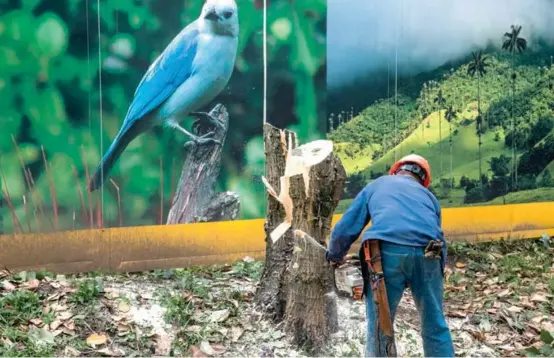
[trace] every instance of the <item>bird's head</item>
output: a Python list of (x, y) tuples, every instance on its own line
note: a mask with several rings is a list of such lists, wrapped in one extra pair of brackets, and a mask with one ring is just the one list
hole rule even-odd
[(235, 0), (206, 0), (199, 19), (205, 28), (210, 31), (219, 35), (233, 36), (234, 37), (238, 36), (239, 26), (237, 6)]

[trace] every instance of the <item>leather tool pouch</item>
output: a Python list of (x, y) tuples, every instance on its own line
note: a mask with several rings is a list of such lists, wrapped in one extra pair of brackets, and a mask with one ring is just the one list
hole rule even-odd
[(445, 268), (443, 264), (443, 252), (444, 242), (437, 240), (430, 240), (424, 251), (424, 255), (426, 259), (436, 259), (440, 260), (441, 264), (441, 271), (444, 278)]

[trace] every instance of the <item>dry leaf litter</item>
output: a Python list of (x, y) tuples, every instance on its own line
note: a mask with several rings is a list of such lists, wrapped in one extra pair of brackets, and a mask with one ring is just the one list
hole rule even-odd
[[(181, 355), (198, 357), (217, 356), (304, 357), (306, 353), (290, 344), (280, 326), (263, 318), (252, 302), (258, 282), (232, 265), (210, 271), (167, 270), (161, 277), (149, 273), (107, 276), (101, 278), (101, 287), (91, 291), (95, 298), (87, 302), (79, 302), (87, 299), (85, 282), (98, 282), (86, 277), (73, 278), (71, 282), (65, 276), (33, 278), (19, 282), (5, 272), (0, 278), (0, 298), (20, 292), (41, 293), (40, 313), (17, 322), (18, 328), (26, 338), (19, 342), (3, 335), (0, 339), (0, 346), (4, 346), (2, 353), (25, 350), (24, 342), (54, 346), (56, 354), (68, 356), (108, 356)], [(554, 266), (533, 276), (517, 265), (509, 269), (516, 281), (505, 280), (497, 265), (508, 256), (490, 252), (476, 267), (458, 261), (447, 268), (445, 310), (454, 341), (457, 356), (521, 356), (521, 349), (538, 346), (540, 333), (543, 328), (554, 332), (551, 288)], [(325, 352), (326, 356), (359, 356), (363, 354), (365, 339), (365, 303), (341, 297), (338, 302), (340, 331), (333, 336)], [(423, 356), (418, 314), (408, 289), (400, 303), (395, 324), (397, 345), (400, 356)], [(552, 248), (541, 254), (552, 264)], [(240, 265), (260, 264), (246, 258)]]

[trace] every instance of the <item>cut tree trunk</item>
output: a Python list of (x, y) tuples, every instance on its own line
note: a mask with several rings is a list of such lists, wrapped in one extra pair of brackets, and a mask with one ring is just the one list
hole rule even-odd
[(186, 144), (187, 150), (178, 185), (167, 220), (167, 224), (220, 221), (236, 219), (239, 215), (240, 203), (239, 196), (231, 192), (216, 193), (215, 189), (220, 170), (222, 149), (227, 133), (229, 117), (228, 113), (224, 106), (218, 104), (211, 110), (210, 115), (219, 121), (220, 125), (215, 127), (205, 124), (207, 119), (202, 118), (197, 120), (193, 134), (201, 136), (213, 130), (212, 138), (220, 142), (222, 146), (212, 143), (199, 145), (191, 141)]
[(325, 140), (319, 140), (297, 147), (296, 135), (289, 131), (282, 131), (268, 124), (264, 125), (264, 135), (266, 154), (266, 169), (267, 179), (264, 179), (269, 192), (266, 226), (266, 264), (256, 297), (256, 303), (276, 321), (285, 321), (286, 330), (294, 337), (297, 344), (308, 346), (317, 351), (323, 346), (329, 335), (337, 329), (336, 314), (336, 300), (332, 278), (333, 273), (325, 259), (325, 250), (326, 240), (330, 232), (332, 216), (341, 196), (346, 178), (346, 173), (339, 158), (332, 153), (333, 147), (332, 142)]

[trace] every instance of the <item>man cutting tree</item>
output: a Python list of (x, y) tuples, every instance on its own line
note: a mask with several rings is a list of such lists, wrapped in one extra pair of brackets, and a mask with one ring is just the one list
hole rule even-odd
[(441, 210), (438, 200), (428, 189), (431, 182), (431, 170), (427, 161), (421, 156), (410, 154), (394, 164), (389, 171), (390, 175), (381, 177), (368, 184), (356, 197), (351, 205), (333, 229), (326, 257), (334, 267), (344, 263), (344, 257), (370, 221), (372, 225), (363, 233), (360, 254), (366, 300), (367, 329), (366, 356), (396, 356), (393, 327), (396, 310), (406, 287), (410, 287), (421, 319), (424, 356), (443, 357), (454, 357), (454, 350), (450, 332), (443, 311), (443, 279), (446, 256), (446, 244), (441, 226)]

